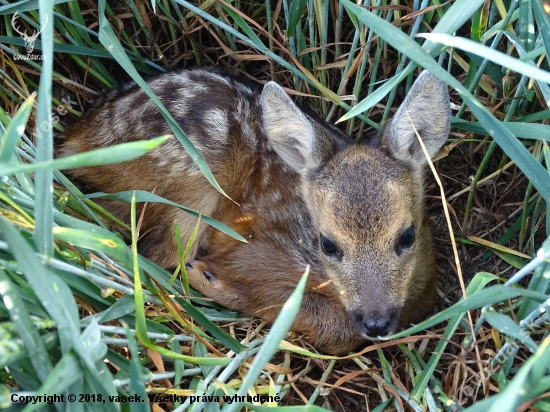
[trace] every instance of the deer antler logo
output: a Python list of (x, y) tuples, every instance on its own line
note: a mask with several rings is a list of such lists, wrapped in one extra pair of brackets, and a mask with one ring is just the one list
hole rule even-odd
[(45, 20), (40, 31), (34, 31), (32, 35), (29, 36), (26, 31), (21, 33), (19, 26), (17, 24), (17, 20), (20, 15), (16, 11), (12, 18), (11, 22), (12, 26), (16, 32), (22, 36), (25, 42), (25, 46), (26, 48), (27, 54), (31, 54), (34, 49), (35, 43), (39, 35), (44, 29), (49, 19), (47, 15), (44, 16)]

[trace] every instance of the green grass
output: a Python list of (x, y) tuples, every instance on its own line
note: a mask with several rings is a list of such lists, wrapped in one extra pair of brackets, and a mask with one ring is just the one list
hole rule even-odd
[[(549, 84), (550, 17), (540, 0), (459, 0), (449, 3), (438, 0), (365, 0), (360, 7), (352, 1), (302, 0), (271, 2), (157, 0), (153, 2), (52, 2), (31, 0), (11, 4), (0, 0), (0, 101), (0, 356), (1, 366), (0, 405), (10, 407), (10, 394), (89, 394), (105, 400), (117, 395), (176, 394), (182, 402), (160, 404), (164, 410), (265, 410), (277, 404), (218, 404), (188, 397), (254, 394), (280, 395), (287, 410), (372, 410), (458, 411), (500, 411), (531, 410), (550, 411), (549, 236), (550, 165)], [(451, 138), (436, 165), (450, 211), (444, 214), (439, 189), (429, 184), (430, 212), (440, 218), (436, 230), (441, 272), (439, 313), (420, 324), (342, 360), (316, 353), (299, 338), (286, 334), (301, 300), (303, 281), (272, 328), (199, 298), (180, 276), (184, 267), (171, 274), (136, 254), (136, 215), (128, 227), (93, 202), (98, 196), (130, 202), (166, 200), (147, 192), (83, 195), (60, 171), (85, 165), (121, 162), (147, 153), (166, 138), (118, 146), (57, 160), (53, 159), (53, 134), (62, 132), (70, 116), (80, 116), (84, 102), (122, 81), (135, 80), (155, 102), (176, 136), (208, 178), (221, 192), (203, 159), (142, 79), (181, 65), (220, 65), (240, 70), (261, 81), (276, 80), (323, 116), (356, 137), (366, 138), (379, 130), (412, 84), (414, 73), (425, 67), (449, 85), (454, 106)], [(43, 30), (33, 53), (45, 55), (42, 62), (17, 60), (16, 54), (26, 54), (22, 37), (12, 28), (11, 19), (17, 10), (20, 30)], [(78, 405), (87, 410), (149, 410), (149, 403), (87, 402)], [(204, 215), (200, 219), (236, 237), (230, 229)], [(25, 409), (61, 409), (38, 403)], [(449, 233), (455, 234), (457, 246), (450, 242)], [(124, 243), (120, 231), (131, 235)]]

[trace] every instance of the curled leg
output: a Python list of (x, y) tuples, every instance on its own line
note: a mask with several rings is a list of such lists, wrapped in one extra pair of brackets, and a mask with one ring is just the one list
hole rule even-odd
[(207, 262), (196, 260), (187, 264), (186, 267), (189, 283), (193, 288), (221, 305), (234, 310), (242, 310), (237, 303), (240, 299), (240, 295), (239, 291), (213, 273)]
[[(231, 282), (226, 281), (222, 274), (218, 276), (207, 263), (200, 261), (192, 261), (187, 268), (188, 277), (192, 287), (223, 306), (236, 310), (250, 316), (257, 316), (272, 323), (277, 317), (282, 307), (294, 289), (283, 285), (278, 282), (271, 282), (256, 278), (231, 278)], [(306, 290), (299, 313), (290, 330), (300, 333), (305, 333), (305, 338), (322, 351), (333, 354), (343, 354), (352, 350), (364, 340), (356, 333), (346, 310), (339, 302), (334, 302), (327, 296), (311, 290)]]

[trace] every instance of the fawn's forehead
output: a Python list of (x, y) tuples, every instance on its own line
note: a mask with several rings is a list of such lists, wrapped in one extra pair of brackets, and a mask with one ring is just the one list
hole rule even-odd
[[(411, 186), (412, 174), (408, 167), (385, 151), (375, 147), (354, 144), (347, 147), (339, 152), (331, 159), (312, 177), (319, 189), (337, 190), (341, 195), (358, 196), (374, 187), (390, 187)], [(379, 195), (383, 196), (385, 192), (381, 191)]]
[(395, 220), (396, 214), (405, 215), (409, 209), (415, 189), (413, 185), (414, 181), (411, 171), (404, 165), (380, 149), (364, 146), (354, 145), (337, 154), (314, 178), (314, 184), (318, 196), (324, 199), (324, 203), (335, 219), (347, 215), (347, 222), (353, 225), (360, 226), (385, 223)]

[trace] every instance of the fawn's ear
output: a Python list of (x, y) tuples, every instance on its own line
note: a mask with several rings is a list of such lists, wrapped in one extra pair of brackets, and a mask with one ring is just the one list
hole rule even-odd
[(319, 133), (318, 128), (295, 104), (281, 86), (271, 81), (264, 86), (260, 99), (264, 130), (271, 145), (281, 158), (294, 170), (303, 174), (310, 170), (317, 168), (322, 160), (322, 150), (320, 146), (324, 140), (324, 133)]
[(393, 118), (385, 128), (380, 141), (381, 145), (388, 147), (394, 157), (409, 164), (413, 167), (422, 167), (428, 163), (415, 132), (414, 127), (420, 135), (430, 157), (435, 156), (444, 144), (449, 134), (451, 113), (449, 96), (446, 84), (430, 73), (425, 69), (417, 79)]

